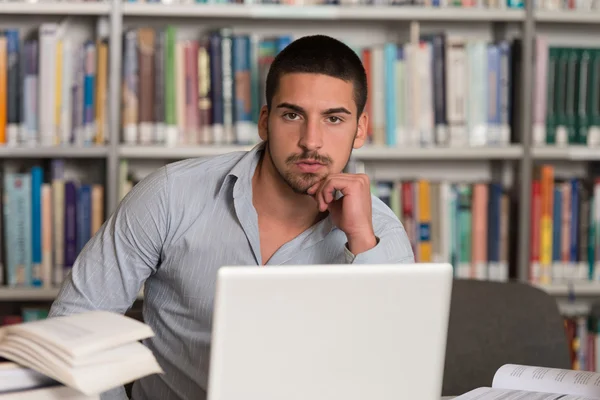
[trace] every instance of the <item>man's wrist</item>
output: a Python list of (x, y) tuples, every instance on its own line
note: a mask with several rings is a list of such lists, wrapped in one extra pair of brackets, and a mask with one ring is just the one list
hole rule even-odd
[(377, 245), (378, 241), (373, 231), (369, 233), (358, 236), (347, 236), (348, 244), (348, 248), (352, 254), (357, 255), (373, 248)]

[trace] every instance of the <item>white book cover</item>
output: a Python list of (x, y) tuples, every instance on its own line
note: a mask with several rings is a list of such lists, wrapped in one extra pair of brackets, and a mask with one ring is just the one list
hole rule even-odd
[(462, 147), (468, 145), (468, 137), (466, 127), (467, 97), (468, 85), (467, 68), (466, 41), (462, 38), (458, 37), (448, 36), (446, 40), (446, 87), (447, 109), (447, 118), (450, 136), (450, 145), (453, 147)]
[(39, 131), (40, 143), (45, 146), (50, 146), (55, 145), (56, 139), (56, 133), (54, 121), (55, 117), (56, 89), (56, 49), (59, 25), (55, 23), (43, 23), (39, 29), (39, 86), (38, 91), (39, 107)]
[(62, 65), (61, 88), (60, 121), (60, 142), (63, 144), (67, 144), (71, 142), (72, 124), (72, 89), (74, 72), (73, 67), (74, 56), (73, 51), (72, 39), (67, 36), (62, 39)]
[(420, 143), (422, 147), (431, 147), (435, 145), (435, 139), (434, 135), (435, 129), (433, 91), (433, 80), (432, 67), (433, 49), (431, 43), (423, 42), (418, 46), (418, 60), (419, 86), (419, 121)]
[(372, 124), (373, 128), (373, 143), (376, 145), (386, 145), (385, 136), (385, 90), (384, 67), (384, 56), (383, 47), (380, 45), (376, 45), (372, 47), (371, 62), (372, 79), (373, 87), (373, 99), (371, 112), (373, 120)]

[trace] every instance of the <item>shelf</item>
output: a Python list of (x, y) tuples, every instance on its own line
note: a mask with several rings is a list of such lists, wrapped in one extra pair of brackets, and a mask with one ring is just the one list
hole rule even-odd
[(583, 146), (562, 146), (533, 147), (531, 148), (533, 158), (539, 160), (571, 160), (573, 161), (600, 160), (600, 148), (596, 147), (589, 147), (581, 145)]
[[(53, 301), (58, 295), (60, 288), (56, 287), (52, 288), (16, 288), (2, 287), (0, 290), (0, 302), (3, 301)], [(137, 297), (138, 301), (143, 299), (143, 292), (141, 291)]]
[(0, 146), (0, 159), (5, 158), (103, 158), (107, 156), (108, 152), (107, 147), (103, 146), (92, 146), (88, 147), (68, 146), (28, 147), (20, 147)]
[(566, 11), (562, 10), (552, 11), (541, 10), (535, 12), (535, 22), (558, 23), (566, 23), (589, 24), (600, 23), (600, 12), (596, 11), (587, 12), (583, 11)]
[(369, 146), (354, 151), (353, 155), (355, 159), (360, 160), (461, 160), (495, 160), (518, 159), (522, 157), (523, 153), (522, 147), (518, 145), (513, 146), (499, 147), (431, 148), (415, 148), (405, 147), (401, 148)]
[(313, 20), (317, 19), (334, 20), (410, 21), (414, 20), (423, 21), (522, 21), (525, 16), (524, 10), (500, 10), (445, 8), (412, 7), (406, 6), (326, 6), (260, 5), (228, 4), (195, 4), (191, 5), (181, 4), (124, 3), (121, 8), (124, 16), (188, 17), (201, 18), (256, 19), (280, 19)]
[(55, 299), (58, 294), (60, 288), (0, 288), (0, 301), (51, 301)]
[[(477, 160), (488, 160), (519, 159), (523, 152), (521, 146), (515, 146), (492, 148), (398, 148), (369, 146), (354, 151), (352, 157), (356, 160)], [(137, 159), (177, 159), (215, 156), (235, 151), (249, 151), (253, 146), (217, 146), (205, 145), (207, 146), (185, 147), (141, 146), (120, 146), (119, 153), (120, 158)]]
[(107, 2), (78, 2), (64, 1), (62, 2), (10, 2), (2, 2), (0, 9), (0, 15), (15, 15), (19, 14), (36, 15), (108, 15), (111, 10), (111, 4)]
[(153, 146), (140, 146), (122, 145), (119, 149), (119, 155), (121, 158), (136, 159), (178, 159), (200, 157), (207, 157), (220, 155), (236, 151), (246, 151), (252, 149), (253, 146), (241, 146), (237, 145), (225, 146), (215, 146), (211, 145), (199, 146), (177, 147)]
[(554, 296), (561, 296), (565, 297), (570, 295), (571, 293), (574, 294), (575, 298), (582, 296), (584, 297), (597, 296), (600, 298), (600, 282), (575, 282), (571, 284), (564, 283), (562, 284), (548, 284), (550, 285), (534, 284), (533, 286), (537, 287)]

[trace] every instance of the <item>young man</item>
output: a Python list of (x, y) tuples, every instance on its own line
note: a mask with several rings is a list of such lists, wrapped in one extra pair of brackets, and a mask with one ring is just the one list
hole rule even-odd
[[(276, 57), (270, 69), (266, 86), (267, 105), (261, 109), (259, 128), (262, 143), (249, 152), (237, 152), (206, 160), (194, 159), (177, 162), (160, 169), (136, 185), (101, 229), (83, 249), (51, 310), (51, 317), (94, 309), (126, 312), (145, 282), (144, 319), (157, 336), (146, 342), (166, 373), (145, 378), (133, 385), (134, 400), (204, 399), (207, 382), (213, 297), (217, 271), (222, 265), (256, 265), (362, 263), (409, 263), (415, 260), (405, 230), (391, 210), (370, 193), (370, 184), (367, 176), (342, 173), (353, 149), (363, 146), (367, 134), (368, 116), (363, 112), (367, 95), (366, 75), (360, 60), (349, 47), (327, 36), (310, 36), (294, 41)], [(104, 394), (104, 400), (125, 398), (121, 389)]]

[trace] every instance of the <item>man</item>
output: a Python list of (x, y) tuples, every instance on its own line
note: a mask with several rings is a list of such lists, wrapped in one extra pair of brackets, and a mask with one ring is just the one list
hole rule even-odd
[[(217, 271), (222, 265), (252, 265), (370, 263), (414, 263), (410, 244), (403, 227), (391, 210), (370, 193), (370, 184), (367, 176), (342, 173), (353, 149), (363, 146), (367, 134), (368, 116), (363, 112), (367, 94), (366, 76), (361, 61), (352, 50), (337, 40), (324, 36), (311, 36), (294, 41), (276, 57), (270, 69), (266, 84), (267, 105), (260, 110), (259, 133), (262, 143), (249, 152), (237, 152), (206, 160), (194, 159), (177, 162), (163, 167), (136, 185), (100, 230), (83, 249), (51, 310), (51, 317), (99, 308), (125, 313), (145, 282), (144, 320), (157, 335), (144, 343), (153, 351), (166, 374), (147, 377), (134, 384), (133, 399), (204, 399), (207, 382), (213, 297)], [(103, 399), (124, 398), (122, 389), (104, 394)]]

